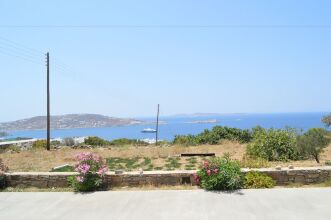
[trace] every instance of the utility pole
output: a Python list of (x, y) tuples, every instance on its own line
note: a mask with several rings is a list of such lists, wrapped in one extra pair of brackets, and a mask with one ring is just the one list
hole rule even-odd
[(159, 105), (158, 103), (157, 111), (157, 115), (156, 130), (156, 143), (154, 144), (158, 145), (158, 134), (159, 120)]
[(50, 150), (50, 87), (49, 78), (50, 66), (49, 57), (49, 53), (48, 51), (46, 55), (47, 71), (47, 146), (46, 144), (47, 150)]

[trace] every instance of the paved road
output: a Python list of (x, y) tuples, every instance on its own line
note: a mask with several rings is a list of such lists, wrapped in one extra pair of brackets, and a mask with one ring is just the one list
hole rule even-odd
[(65, 219), (94, 220), (102, 219), (131, 220), (157, 220), (161, 219), (180, 220), (226, 219), (229, 220), (236, 219), (241, 220), (256, 219), (267, 220), (271, 219), (280, 220), (302, 220), (309, 219), (318, 220), (331, 219), (331, 188), (311, 188), (307, 189), (282, 189), (260, 190), (244, 190), (234, 193), (224, 193), (206, 192), (202, 190), (172, 191), (128, 191), (98, 192), (89, 194), (59, 193), (54, 192), (48, 193), (0, 193), (0, 219), (9, 220), (13, 219), (44, 220), (54, 219), (61, 220)]

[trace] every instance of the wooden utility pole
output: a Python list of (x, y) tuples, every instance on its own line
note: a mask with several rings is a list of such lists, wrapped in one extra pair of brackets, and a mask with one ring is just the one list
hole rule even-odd
[(50, 66), (49, 57), (49, 53), (48, 51), (46, 55), (47, 71), (47, 146), (46, 144), (47, 150), (50, 150), (50, 85), (49, 80)]
[(156, 143), (155, 143), (157, 146), (158, 142), (158, 134), (159, 120), (159, 103), (157, 109), (157, 114), (156, 129)]

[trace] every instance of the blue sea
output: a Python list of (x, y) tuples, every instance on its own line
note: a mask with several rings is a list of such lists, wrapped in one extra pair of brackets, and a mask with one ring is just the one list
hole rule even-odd
[[(160, 120), (165, 123), (159, 125), (159, 138), (163, 140), (172, 140), (176, 134), (196, 134), (203, 131), (205, 129), (209, 129), (217, 125), (233, 127), (244, 129), (249, 129), (259, 125), (265, 128), (280, 128), (291, 127), (301, 130), (306, 130), (313, 127), (323, 127), (321, 121), (321, 117), (328, 113), (279, 113), (277, 114), (222, 114), (203, 116), (176, 116), (160, 117)], [(98, 136), (110, 140), (120, 138), (145, 139), (151, 139), (155, 138), (155, 134), (142, 133), (141, 131), (145, 128), (155, 128), (155, 125), (133, 125), (129, 126), (123, 126), (99, 128), (62, 129), (54, 130), (51, 131), (51, 137), (54, 138), (73, 137), (92, 136)], [(46, 130), (33, 130), (31, 131), (10, 131), (10, 138), (20, 137), (41, 138), (46, 138)], [(190, 123), (196, 121), (205, 121), (207, 120), (217, 120), (217, 123)], [(155, 121), (155, 118), (139, 118), (142, 120)]]

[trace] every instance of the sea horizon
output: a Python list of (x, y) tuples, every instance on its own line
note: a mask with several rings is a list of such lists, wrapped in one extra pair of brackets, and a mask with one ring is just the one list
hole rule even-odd
[[(210, 129), (215, 126), (225, 126), (246, 129), (250, 129), (254, 127), (259, 126), (266, 128), (281, 128), (290, 127), (299, 130), (306, 130), (313, 127), (324, 127), (321, 118), (329, 112), (299, 112), (297, 113), (292, 112), (288, 113), (257, 113), (235, 114), (212, 114), (203, 116), (190, 114), (185, 116), (160, 116), (160, 120), (166, 122), (159, 125), (159, 135), (160, 139), (171, 141), (176, 135), (197, 134), (206, 129)], [(141, 131), (146, 128), (154, 128), (154, 124), (139, 124), (104, 127), (80, 128), (56, 129), (51, 129), (51, 137), (54, 138), (77, 137), (90, 136), (98, 136), (105, 139), (110, 140), (121, 138), (138, 139), (153, 139), (156, 134), (150, 134), (142, 133)], [(29, 138), (46, 138), (46, 130), (42, 129), (40, 130), (16, 130), (8, 131), (10, 138), (22, 137)], [(155, 121), (155, 117), (138, 117), (134, 119), (153, 121)], [(216, 120), (216, 122), (209, 122), (212, 120)]]

